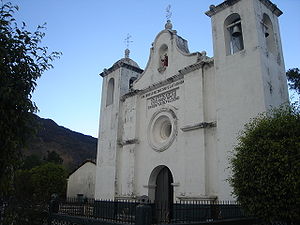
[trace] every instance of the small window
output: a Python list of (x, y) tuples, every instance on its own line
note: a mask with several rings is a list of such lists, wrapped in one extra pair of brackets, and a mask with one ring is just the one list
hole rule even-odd
[(267, 50), (275, 55), (276, 53), (276, 45), (274, 32), (272, 23), (269, 16), (266, 14), (264, 14), (263, 17), (262, 25), (263, 33), (264, 37), (266, 41), (266, 44)]
[(131, 77), (129, 81), (129, 89), (131, 89), (133, 85), (133, 82), (138, 78), (134, 77)]
[(106, 106), (108, 106), (112, 104), (114, 99), (114, 78), (111, 78), (108, 83), (107, 88)]
[(229, 55), (234, 54), (244, 49), (243, 36), (242, 28), (241, 23), (241, 19), (239, 15), (235, 13), (231, 15), (225, 20), (224, 26), (225, 36), (226, 54)]

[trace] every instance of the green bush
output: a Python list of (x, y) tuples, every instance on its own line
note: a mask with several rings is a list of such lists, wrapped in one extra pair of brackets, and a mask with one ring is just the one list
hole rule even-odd
[(30, 170), (31, 176), (31, 181), (33, 188), (33, 192), (36, 196), (37, 199), (41, 201), (46, 201), (48, 202), (50, 200), (51, 194), (55, 193), (59, 195), (60, 196), (64, 196), (66, 192), (67, 179), (67, 175), (66, 171), (62, 165), (58, 165), (53, 163), (47, 163), (40, 166), (34, 168)]
[(300, 209), (299, 211), (300, 193), (300, 121), (299, 109), (291, 106), (272, 110), (254, 119), (246, 125), (244, 130), (238, 139), (238, 143), (234, 150), (234, 154), (231, 160), (231, 166), (233, 174), (230, 180), (234, 190), (233, 193), (246, 211), (252, 215), (262, 218), (266, 221), (284, 221), (288, 222), (295, 221), (299, 221)]
[(15, 186), (15, 192), (13, 197), (9, 199), (9, 206), (6, 213), (5, 218), (7, 224), (38, 225), (43, 224), (43, 222), (47, 220), (48, 206), (51, 194), (56, 193), (61, 197), (64, 197), (66, 192), (67, 174), (63, 166), (52, 163), (45, 163), (30, 169), (18, 170), (15, 174), (14, 184)]

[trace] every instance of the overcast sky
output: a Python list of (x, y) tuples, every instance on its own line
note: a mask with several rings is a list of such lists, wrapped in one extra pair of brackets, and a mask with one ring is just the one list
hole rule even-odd
[[(52, 119), (60, 125), (79, 132), (97, 137), (98, 133), (102, 78), (98, 75), (105, 68), (109, 68), (115, 62), (124, 56), (126, 45), (124, 41), (128, 33), (133, 37), (129, 47), (131, 52), (130, 57), (138, 63), (143, 70), (149, 58), (151, 44), (156, 36), (164, 27), (166, 20), (166, 9), (169, 4), (171, 5), (173, 29), (177, 30), (179, 35), (188, 40), (190, 52), (201, 51), (205, 50), (209, 56), (213, 56), (212, 47), (210, 18), (204, 14), (211, 4), (219, 4), (223, 0), (112, 0), (108, 1), (102, 0), (11, 0), (12, 3), (21, 7), (16, 15), (17, 20), (26, 22), (29, 30), (34, 31), (37, 26), (47, 22), (46, 36), (42, 42), (42, 46), (48, 46), (50, 51), (59, 51), (63, 53), (62, 57), (53, 63), (54, 68), (44, 73), (38, 81), (38, 85), (33, 98), (39, 108), (39, 116)], [(299, 56), (300, 52), (300, 0), (271, 0), (285, 13), (279, 18), (286, 69), (300, 66)]]

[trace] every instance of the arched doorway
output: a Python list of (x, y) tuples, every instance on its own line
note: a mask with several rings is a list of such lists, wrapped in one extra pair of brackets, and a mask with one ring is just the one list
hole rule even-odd
[(171, 220), (172, 216), (173, 197), (173, 193), (174, 193), (172, 184), (173, 182), (173, 177), (171, 172), (168, 167), (164, 166), (159, 166), (154, 169), (152, 173), (149, 181), (154, 183), (155, 180), (155, 192), (153, 198), (154, 196), (155, 212), (155, 219), (159, 222), (167, 222)]

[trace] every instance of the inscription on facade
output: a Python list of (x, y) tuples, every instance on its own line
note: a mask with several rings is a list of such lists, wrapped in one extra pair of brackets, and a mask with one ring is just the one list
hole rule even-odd
[(152, 109), (165, 104), (173, 102), (179, 99), (179, 97), (177, 91), (179, 88), (178, 86), (183, 83), (184, 83), (184, 80), (182, 79), (172, 83), (156, 89), (148, 92), (142, 95), (141, 98), (147, 98), (147, 109)]
[(176, 87), (178, 88), (175, 88), (166, 92), (156, 95), (147, 99), (147, 108), (150, 109), (160, 106), (165, 104), (170, 103), (179, 99), (179, 96), (177, 96), (176, 91), (180, 88)]

